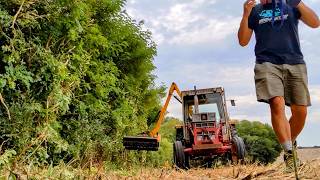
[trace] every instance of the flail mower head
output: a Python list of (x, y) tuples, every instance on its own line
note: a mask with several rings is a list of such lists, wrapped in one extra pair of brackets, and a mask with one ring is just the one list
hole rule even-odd
[(123, 139), (123, 146), (128, 150), (142, 150), (153, 151), (157, 151), (159, 148), (159, 138), (155, 137), (151, 137), (146, 135), (142, 135), (140, 136), (125, 136)]

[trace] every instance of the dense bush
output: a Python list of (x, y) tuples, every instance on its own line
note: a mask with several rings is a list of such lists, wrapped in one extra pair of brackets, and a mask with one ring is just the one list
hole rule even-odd
[(125, 12), (121, 12), (126, 0), (0, 0), (0, 98), (1, 102), (0, 113), (0, 155), (7, 150), (14, 150), (17, 154), (13, 161), (26, 162), (30, 164), (47, 164), (54, 165), (64, 161), (83, 166), (104, 161), (115, 163), (129, 163), (134, 158), (143, 158), (141, 154), (125, 152), (122, 146), (122, 137), (126, 134), (134, 134), (146, 130), (148, 126), (148, 119), (152, 119), (158, 110), (163, 88), (155, 87), (152, 72), (155, 68), (152, 61), (156, 53), (156, 46), (148, 31), (143, 31), (140, 24), (133, 21)]
[[(66, 164), (84, 168), (95, 163), (100, 164), (104, 163), (109, 167), (128, 167), (129, 165), (142, 164), (158, 166), (171, 163), (172, 157), (172, 143), (175, 138), (175, 125), (180, 123), (178, 119), (167, 118), (161, 130), (162, 140), (159, 152), (146, 153), (124, 151), (121, 138), (125, 135), (134, 135), (146, 130), (154, 121), (159, 109), (160, 101), (165, 88), (155, 86), (152, 71), (154, 70), (153, 59), (156, 54), (156, 44), (152, 41), (150, 32), (142, 30), (142, 24), (131, 19), (123, 10), (126, 0), (0, 0), (0, 155), (0, 173), (3, 168), (10, 169), (10, 165), (25, 164), (51, 167)], [(244, 138), (250, 157), (264, 163), (272, 162), (279, 154), (280, 148), (271, 127), (255, 122), (242, 121), (237, 127), (240, 135)]]
[(282, 149), (278, 142), (275, 134), (272, 128), (272, 127), (267, 124), (263, 124), (259, 122), (252, 122), (245, 120), (236, 125), (237, 129), (237, 130), (240, 136), (243, 138), (246, 145), (247, 154), (251, 160), (265, 164), (274, 162), (278, 156), (279, 156)]

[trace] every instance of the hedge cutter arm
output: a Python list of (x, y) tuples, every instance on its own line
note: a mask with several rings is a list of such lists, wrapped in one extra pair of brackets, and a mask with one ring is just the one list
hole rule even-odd
[[(151, 131), (146, 133), (142, 133), (141, 135), (135, 136), (125, 136), (123, 139), (123, 144), (126, 149), (131, 150), (146, 150), (157, 151), (159, 147), (159, 144), (161, 137), (158, 133), (164, 120), (165, 115), (169, 104), (172, 97), (173, 96), (180, 102), (181, 102), (181, 96), (182, 98), (181, 92), (177, 85), (173, 82), (170, 87), (166, 100), (159, 114), (158, 119), (155, 126)], [(174, 96), (174, 91), (180, 97)]]

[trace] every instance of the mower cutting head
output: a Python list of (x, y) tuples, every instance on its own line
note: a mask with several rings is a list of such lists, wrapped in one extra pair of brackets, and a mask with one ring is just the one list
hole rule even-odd
[(145, 136), (125, 136), (123, 139), (123, 146), (128, 150), (142, 150), (153, 151), (157, 151), (159, 147), (159, 142), (158, 138), (151, 137)]

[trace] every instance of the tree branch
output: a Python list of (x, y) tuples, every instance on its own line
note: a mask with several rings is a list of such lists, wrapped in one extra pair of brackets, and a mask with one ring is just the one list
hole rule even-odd
[(14, 29), (14, 26), (18, 16), (21, 11), (23, 6), (25, 2), (25, 0), (23, 0), (22, 4), (21, 4), (19, 9), (17, 13), (15, 14), (12, 24), (11, 28)]
[(10, 112), (8, 108), (8, 107), (4, 101), (4, 100), (1, 93), (0, 94), (0, 100), (3, 105), (5, 108), (7, 112), (9, 120), (11, 120), (11, 117)]

